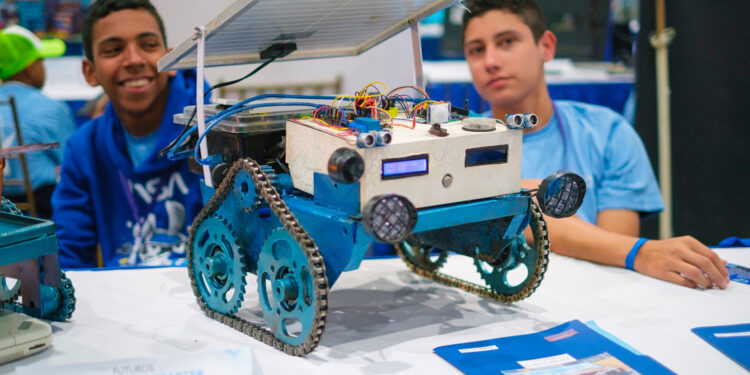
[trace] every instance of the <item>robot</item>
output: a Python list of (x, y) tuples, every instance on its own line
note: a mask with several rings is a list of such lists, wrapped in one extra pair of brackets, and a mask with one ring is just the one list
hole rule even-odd
[[(289, 112), (278, 113), (277, 125), (269, 127), (267, 111), (254, 120), (252, 108), (218, 121), (207, 137), (209, 154), (220, 155), (221, 162), (211, 167), (215, 187), (203, 186), (205, 205), (190, 227), (187, 246), (188, 273), (199, 305), (209, 316), (292, 355), (305, 355), (316, 347), (325, 328), (329, 291), (342, 272), (357, 270), (371, 242), (392, 243), (408, 267), (424, 277), (508, 304), (526, 298), (538, 287), (546, 271), (549, 243), (542, 212), (558, 217), (572, 215), (581, 203), (586, 185), (578, 175), (561, 172), (546, 179), (537, 192), (544, 207), (535, 204), (532, 192), (520, 188), (521, 128), (532, 126), (537, 117), (532, 114), (509, 116), (510, 127), (494, 119), (464, 117), (456, 120), (456, 109), (445, 103), (423, 106), (425, 119), (413, 127), (406, 120), (363, 117), (369, 108), (310, 117), (297, 115), (284, 122)], [(486, 286), (478, 285), (438, 272), (450, 253), (471, 257)], [(255, 275), (263, 318), (270, 330), (237, 316), (250, 275)], [(507, 273), (520, 268), (526, 271), (522, 281), (510, 282)], [(526, 242), (522, 230), (530, 225), (535, 239), (532, 247)], [(176, 118), (185, 125), (190, 108)], [(347, 124), (332, 127), (336, 120)]]
[[(61, 270), (58, 258), (59, 249), (56, 234), (56, 226), (50, 221), (24, 216), (9, 199), (2, 198), (2, 208), (0, 212), (0, 308), (28, 315), (33, 317), (57, 321), (63, 321), (70, 319), (75, 309), (75, 290), (72, 283)], [(0, 159), (20, 153), (54, 147), (58, 144), (31, 144), (12, 148), (0, 149)], [(0, 190), (3, 185), (0, 180)], [(21, 302), (17, 301), (20, 295)]]
[[(420, 86), (400, 87), (390, 91), (375, 81), (353, 95), (336, 97), (266, 94), (233, 103), (188, 107), (174, 119), (186, 129), (167, 151), (170, 158), (190, 158), (198, 173), (203, 172), (202, 194), (205, 205), (189, 227), (186, 251), (188, 274), (199, 306), (210, 317), (290, 355), (305, 355), (317, 348), (326, 327), (330, 290), (342, 272), (357, 270), (372, 242), (392, 244), (408, 267), (421, 276), (508, 304), (528, 297), (539, 286), (548, 265), (549, 241), (542, 213), (558, 218), (574, 214), (586, 193), (582, 177), (562, 171), (547, 177), (535, 192), (520, 188), (522, 129), (536, 126), (536, 114), (509, 115), (504, 121), (470, 117), (467, 109), (431, 100)], [(279, 1), (240, 0), (189, 40), (159, 61), (159, 70), (198, 65), (199, 98), (203, 95), (201, 74), (204, 60), (220, 65), (252, 61), (270, 62), (286, 56), (304, 58), (319, 57), (328, 50), (315, 50), (330, 36), (339, 35), (351, 25), (373, 26), (351, 50), (355, 55), (453, 1), (449, 0), (368, 3), (367, 12), (355, 12), (329, 4), (304, 2), (298, 15), (296, 0), (283, 7)], [(439, 272), (448, 256), (469, 256), (486, 285), (479, 285)], [(237, 315), (247, 290), (247, 279), (254, 276), (264, 323), (252, 322)], [(332, 53), (342, 54), (359, 36), (349, 34)], [(267, 33), (246, 33), (251, 27), (262, 27), (268, 22)], [(534, 244), (527, 243), (522, 231), (530, 226)], [(525, 275), (520, 281), (507, 277), (515, 269)], [(239, 46), (240, 41), (249, 45), (246, 54)], [(335, 18), (340, 9), (349, 18)], [(392, 10), (401, 7), (406, 17)]]

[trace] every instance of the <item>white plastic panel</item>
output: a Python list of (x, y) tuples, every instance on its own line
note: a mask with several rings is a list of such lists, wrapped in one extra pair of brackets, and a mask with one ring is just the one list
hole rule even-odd
[[(361, 149), (352, 144), (353, 137), (342, 138), (331, 133), (329, 129), (305, 120), (287, 121), (286, 158), (295, 187), (312, 195), (314, 191), (313, 180), (315, 172), (327, 174), (327, 163), (331, 154), (340, 147), (347, 147), (356, 150), (365, 160), (365, 170), (360, 182), (360, 199), (361, 209), (373, 196), (395, 192), (407, 198), (418, 208), (461, 202), (519, 192), (521, 188), (521, 162), (522, 130), (509, 130), (504, 126), (498, 126), (497, 130), (489, 132), (473, 132), (462, 130), (460, 121), (442, 125), (450, 132), (447, 137), (437, 137), (428, 132), (430, 125), (418, 123), (415, 130), (397, 126), (393, 128), (393, 140), (391, 145)], [(382, 160), (429, 154), (429, 174), (395, 179), (381, 179)], [(506, 163), (465, 167), (466, 149), (508, 145)], [(452, 183), (446, 187), (442, 183), (446, 175), (451, 175)], [(394, 120), (403, 125), (408, 124), (401, 120)]]
[[(206, 25), (206, 67), (258, 62), (262, 50), (276, 43), (293, 42), (297, 43), (297, 50), (283, 59), (288, 60), (357, 55), (398, 33), (414, 23), (437, 11), (453, 4), (456, 0), (238, 0)], [(196, 41), (192, 38), (185, 41), (159, 61), (159, 71), (196, 67)]]

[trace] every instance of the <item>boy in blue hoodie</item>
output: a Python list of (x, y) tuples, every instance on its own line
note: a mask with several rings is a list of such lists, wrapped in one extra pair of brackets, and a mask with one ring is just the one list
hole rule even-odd
[(146, 264), (174, 264), (184, 256), (186, 229), (202, 206), (199, 190), (199, 176), (190, 172), (186, 160), (172, 161), (158, 157), (158, 151), (179, 135), (181, 129), (171, 121), (174, 114), (195, 103), (195, 73), (190, 71), (174, 74), (157, 72), (157, 61), (167, 53), (163, 22), (149, 0), (99, 0), (92, 3), (84, 19), (83, 32), (84, 51), (83, 74), (91, 86), (101, 85), (110, 100), (103, 115), (82, 126), (69, 140), (66, 147), (61, 172), (61, 179), (53, 196), (53, 220), (57, 225), (62, 267), (83, 267)]

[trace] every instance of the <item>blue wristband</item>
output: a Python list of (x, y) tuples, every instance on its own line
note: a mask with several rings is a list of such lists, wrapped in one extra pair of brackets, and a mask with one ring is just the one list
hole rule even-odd
[(645, 238), (639, 238), (633, 246), (629, 252), (626, 258), (625, 262), (625, 266), (627, 269), (634, 270), (633, 265), (634, 267), (634, 261), (640, 249), (644, 243), (649, 240)]

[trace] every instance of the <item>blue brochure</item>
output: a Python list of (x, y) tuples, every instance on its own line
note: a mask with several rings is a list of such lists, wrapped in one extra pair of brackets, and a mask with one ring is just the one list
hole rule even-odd
[(439, 347), (435, 348), (435, 352), (467, 375), (492, 373), (497, 374), (521, 374), (528, 375), (600, 373), (613, 374), (673, 374), (670, 370), (648, 356), (637, 354), (606, 338), (578, 320), (574, 320), (544, 331), (536, 333)]
[(726, 266), (731, 281), (737, 282), (745, 284), (750, 284), (750, 269), (739, 265), (728, 263)]
[(750, 371), (750, 324), (739, 324), (735, 325), (703, 327), (693, 328), (692, 331), (697, 335), (746, 369)]

